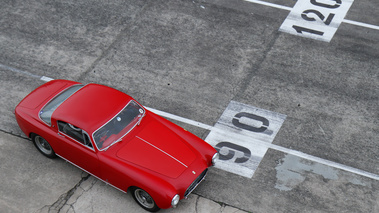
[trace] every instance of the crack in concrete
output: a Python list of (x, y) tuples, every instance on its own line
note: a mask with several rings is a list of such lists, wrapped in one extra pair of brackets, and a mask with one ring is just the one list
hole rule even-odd
[[(90, 184), (90, 186), (85, 188), (82, 187), (83, 182), (87, 180), (91, 176), (89, 175), (88, 175), (86, 180), (82, 181), (82, 183), (80, 183), (74, 193), (69, 198), (64, 206), (62, 206), (61, 211), (62, 212), (68, 213), (70, 210), (71, 208), (72, 212), (76, 212), (74, 206), (82, 195), (86, 192), (93, 188), (97, 181), (98, 180), (94, 178)], [(79, 193), (77, 189), (81, 189)], [(92, 208), (92, 213), (93, 211), (93, 206), (91, 206)], [(64, 211), (65, 210), (67, 211)]]
[[(80, 186), (83, 182), (87, 180), (90, 176), (89, 174), (85, 174), (81, 179), (75, 186), (65, 193), (60, 196), (57, 201), (56, 201), (51, 205), (46, 205), (36, 211), (36, 213), (39, 212), (43, 212), (47, 211), (49, 213), (59, 213), (67, 203), (72, 196), (75, 192)], [(75, 213), (75, 211), (72, 206), (72, 205), (68, 205), (71, 206), (67, 209), (66, 213), (72, 207), (72, 209)]]
[(200, 198), (206, 199), (214, 202), (218, 204), (220, 207), (219, 211), (220, 213), (225, 212), (230, 212), (230, 209), (225, 209), (228, 207), (235, 209), (236, 210), (231, 213), (243, 212), (250, 213), (250, 211), (242, 209), (238, 207), (233, 206), (223, 202), (214, 200), (215, 199), (208, 198), (199, 194), (193, 193), (193, 194), (197, 196), (197, 198), (195, 202), (195, 212), (203, 212), (198, 210), (198, 206)]

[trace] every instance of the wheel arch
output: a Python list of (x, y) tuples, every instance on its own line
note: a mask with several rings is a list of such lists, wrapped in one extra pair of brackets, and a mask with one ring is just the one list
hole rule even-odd
[(170, 184), (165, 181), (159, 181), (156, 179), (150, 179), (150, 181), (146, 181), (139, 183), (136, 182), (127, 187), (127, 193), (129, 193), (138, 188), (142, 189), (148, 193), (153, 199), (158, 207), (162, 209), (167, 209), (171, 207), (171, 201), (173, 197), (177, 194), (178, 194), (177, 190)]

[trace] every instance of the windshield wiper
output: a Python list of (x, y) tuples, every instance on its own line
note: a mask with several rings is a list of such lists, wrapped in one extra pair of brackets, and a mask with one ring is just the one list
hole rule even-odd
[(101, 151), (106, 151), (108, 149), (112, 146), (121, 141), (122, 141), (122, 138), (119, 139), (115, 141), (107, 147)]

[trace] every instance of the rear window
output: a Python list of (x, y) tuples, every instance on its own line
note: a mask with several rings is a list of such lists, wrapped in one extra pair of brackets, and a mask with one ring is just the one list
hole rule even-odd
[(47, 104), (43, 107), (39, 114), (40, 118), (45, 122), (50, 125), (51, 125), (51, 116), (56, 109), (68, 98), (77, 91), (85, 85), (78, 84), (80, 85), (75, 85), (70, 87), (55, 97)]

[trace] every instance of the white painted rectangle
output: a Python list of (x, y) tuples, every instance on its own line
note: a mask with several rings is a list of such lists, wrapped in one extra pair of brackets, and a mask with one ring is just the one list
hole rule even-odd
[(291, 34), (314, 39), (327, 42), (330, 42), (347, 13), (354, 0), (298, 0), (285, 20), (282, 24), (279, 30)]
[(260, 162), (269, 148), (267, 144), (271, 144), (287, 116), (281, 114), (258, 108), (248, 105), (233, 101), (232, 100), (205, 140), (207, 142), (214, 146), (219, 152), (220, 156), (216, 163), (215, 167), (233, 173), (250, 178), (252, 177)]

